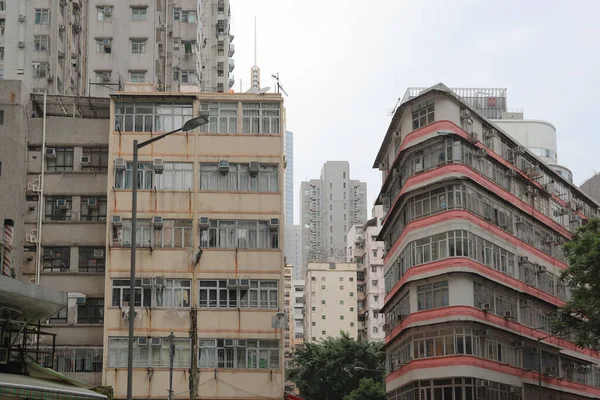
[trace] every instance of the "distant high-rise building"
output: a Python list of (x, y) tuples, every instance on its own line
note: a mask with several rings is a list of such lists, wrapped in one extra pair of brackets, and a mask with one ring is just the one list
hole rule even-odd
[(357, 339), (357, 300), (356, 263), (338, 262), (325, 262), (323, 263), (308, 263), (307, 268), (305, 285), (304, 324), (304, 335), (305, 341), (314, 342), (330, 337), (337, 337), (341, 331), (348, 333), (350, 337)]
[(285, 224), (285, 235), (284, 252), (287, 263), (293, 266), (293, 279), (303, 279), (302, 270), (302, 230), (300, 225), (289, 225)]
[(229, 88), (232, 88), (235, 82), (234, 76), (232, 73), (235, 67), (234, 60), (231, 58), (235, 52), (235, 48), (233, 42), (234, 36), (230, 31), (230, 19), (231, 13), (230, 0), (197, 0), (201, 2), (201, 28), (202, 42), (200, 45), (201, 87), (202, 91), (213, 92), (227, 92)]
[(372, 218), (364, 224), (354, 225), (347, 234), (347, 261), (357, 263), (357, 302), (358, 324), (358, 337), (374, 341), (384, 341), (385, 333), (383, 327), (385, 319), (378, 314), (384, 305), (385, 291), (385, 286), (383, 268), (383, 252), (384, 242), (377, 240), (381, 227), (383, 216), (383, 209), (382, 205), (375, 205), (372, 211)]
[(285, 188), (284, 197), (285, 205), (284, 209), (285, 213), (285, 220), (286, 226), (291, 226), (294, 222), (293, 214), (294, 206), (293, 194), (294, 188), (294, 163), (293, 136), (293, 132), (286, 130), (284, 148), (284, 153), (286, 162), (285, 177)]
[(302, 233), (302, 277), (308, 262), (338, 261), (346, 261), (346, 235), (352, 225), (364, 223), (367, 219), (366, 196), (367, 187), (366, 183), (350, 179), (350, 170), (348, 161), (328, 161), (323, 165), (320, 178), (302, 182), (300, 190), (300, 205), (301, 213), (300, 218)]
[(596, 202), (600, 204), (600, 173), (596, 173), (591, 177), (589, 178), (581, 184), (579, 188), (585, 193), (595, 200)]

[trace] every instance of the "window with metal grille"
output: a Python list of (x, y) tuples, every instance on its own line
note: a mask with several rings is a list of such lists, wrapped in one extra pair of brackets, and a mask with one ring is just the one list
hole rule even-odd
[(78, 305), (77, 312), (77, 323), (100, 324), (104, 322), (104, 298), (86, 298), (86, 305)]
[(46, 170), (49, 172), (73, 171), (73, 147), (55, 147), (55, 157), (49, 158), (46, 159)]
[(69, 272), (70, 268), (70, 247), (43, 247), (43, 257), (42, 263), (44, 272)]

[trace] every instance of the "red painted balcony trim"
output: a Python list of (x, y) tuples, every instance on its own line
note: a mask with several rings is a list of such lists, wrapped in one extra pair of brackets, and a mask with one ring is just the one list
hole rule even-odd
[(532, 205), (525, 202), (518, 198), (508, 191), (480, 173), (463, 164), (447, 164), (411, 177), (406, 182), (396, 197), (385, 218), (383, 224), (387, 223), (387, 218), (391, 216), (402, 195), (411, 190), (413, 186), (449, 174), (458, 174), (469, 177), (473, 181), (477, 183), (504, 200), (515, 205), (519, 209), (523, 212), (542, 222), (550, 228), (558, 232), (568, 239), (572, 236), (571, 232), (545, 215), (535, 209)]
[[(578, 348), (575, 344), (555, 336), (550, 336), (545, 332), (533, 329), (519, 323), (481, 310), (470, 306), (458, 305), (416, 312), (411, 314), (407, 317), (396, 327), (392, 331), (385, 339), (385, 346), (388, 347), (400, 334), (404, 330), (409, 328), (418, 323), (422, 324), (432, 320), (450, 317), (464, 317), (469, 318), (475, 322), (481, 322), (492, 326), (496, 326), (501, 328), (523, 336), (527, 336), (534, 339), (543, 338), (545, 343), (559, 347), (591, 357), (598, 359), (600, 358), (600, 352), (592, 350), (588, 348)], [(433, 321), (429, 324), (437, 323)]]
[(406, 225), (402, 232), (384, 259), (384, 265), (387, 266), (390, 260), (398, 250), (403, 241), (410, 232), (417, 230), (439, 223), (454, 219), (458, 219), (467, 220), (473, 223), (506, 241), (528, 252), (561, 269), (566, 269), (568, 265), (545, 253), (531, 245), (527, 244), (516, 237), (466, 210), (449, 210), (413, 221)]
[[(469, 366), (482, 368), (509, 375), (521, 377), (524, 380), (537, 383), (539, 376), (536, 371), (525, 370), (521, 368), (508, 365), (491, 360), (481, 358), (469, 355), (458, 355), (456, 356), (447, 356), (413, 360), (409, 363), (399, 369), (388, 374), (386, 378), (386, 383), (389, 384), (403, 375), (408, 372), (422, 369), (457, 366)], [(546, 384), (555, 386), (572, 391), (592, 395), (596, 398), (600, 398), (600, 388), (593, 387), (559, 378), (555, 377), (549, 377), (542, 375), (542, 382)]]
[[(565, 301), (542, 291), (515, 278), (504, 274), (469, 258), (463, 257), (453, 257), (432, 262), (413, 267), (408, 270), (394, 286), (390, 293), (385, 296), (385, 303), (381, 310), (382, 312), (386, 310), (390, 301), (401, 289), (406, 283), (412, 280), (415, 276), (426, 273), (437, 272), (444, 273), (446, 269), (459, 267), (466, 268), (479, 272), (481, 275), (492, 278), (516, 290), (529, 294), (554, 305), (560, 307), (564, 305)], [(518, 269), (518, 264), (514, 266)]]

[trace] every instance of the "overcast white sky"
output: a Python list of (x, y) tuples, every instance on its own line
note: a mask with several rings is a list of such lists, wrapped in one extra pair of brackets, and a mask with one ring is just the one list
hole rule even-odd
[(547, 120), (557, 127), (559, 162), (574, 171), (574, 183), (579, 184), (600, 168), (600, 135), (590, 120), (599, 109), (596, 105), (600, 92), (600, 1), (512, 0), (508, 1), (464, 0), (231, 0), (232, 31), (235, 36), (235, 90), (239, 91), (241, 78), (245, 92), (249, 85), (250, 68), (253, 64), (254, 16), (258, 21), (258, 63), (262, 73), (261, 86), (275, 86), (270, 74), (280, 72), (280, 82), (290, 96), (285, 99), (287, 111), (287, 128), (294, 132), (294, 148), (295, 220), (298, 221), (298, 190), (300, 181), (319, 177), (321, 165), (328, 160), (348, 160), (352, 178), (367, 181), (369, 204), (373, 202), (381, 184), (379, 172), (371, 168), (390, 120), (388, 113), (409, 86), (432, 86), (440, 81), (451, 87), (508, 87), (508, 108), (524, 108), (526, 118)]

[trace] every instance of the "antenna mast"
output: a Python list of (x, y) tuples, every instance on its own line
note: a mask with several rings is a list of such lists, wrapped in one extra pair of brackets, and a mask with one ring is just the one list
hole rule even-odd
[(256, 21), (256, 17), (254, 17), (254, 64), (256, 67), (257, 63), (257, 30)]

